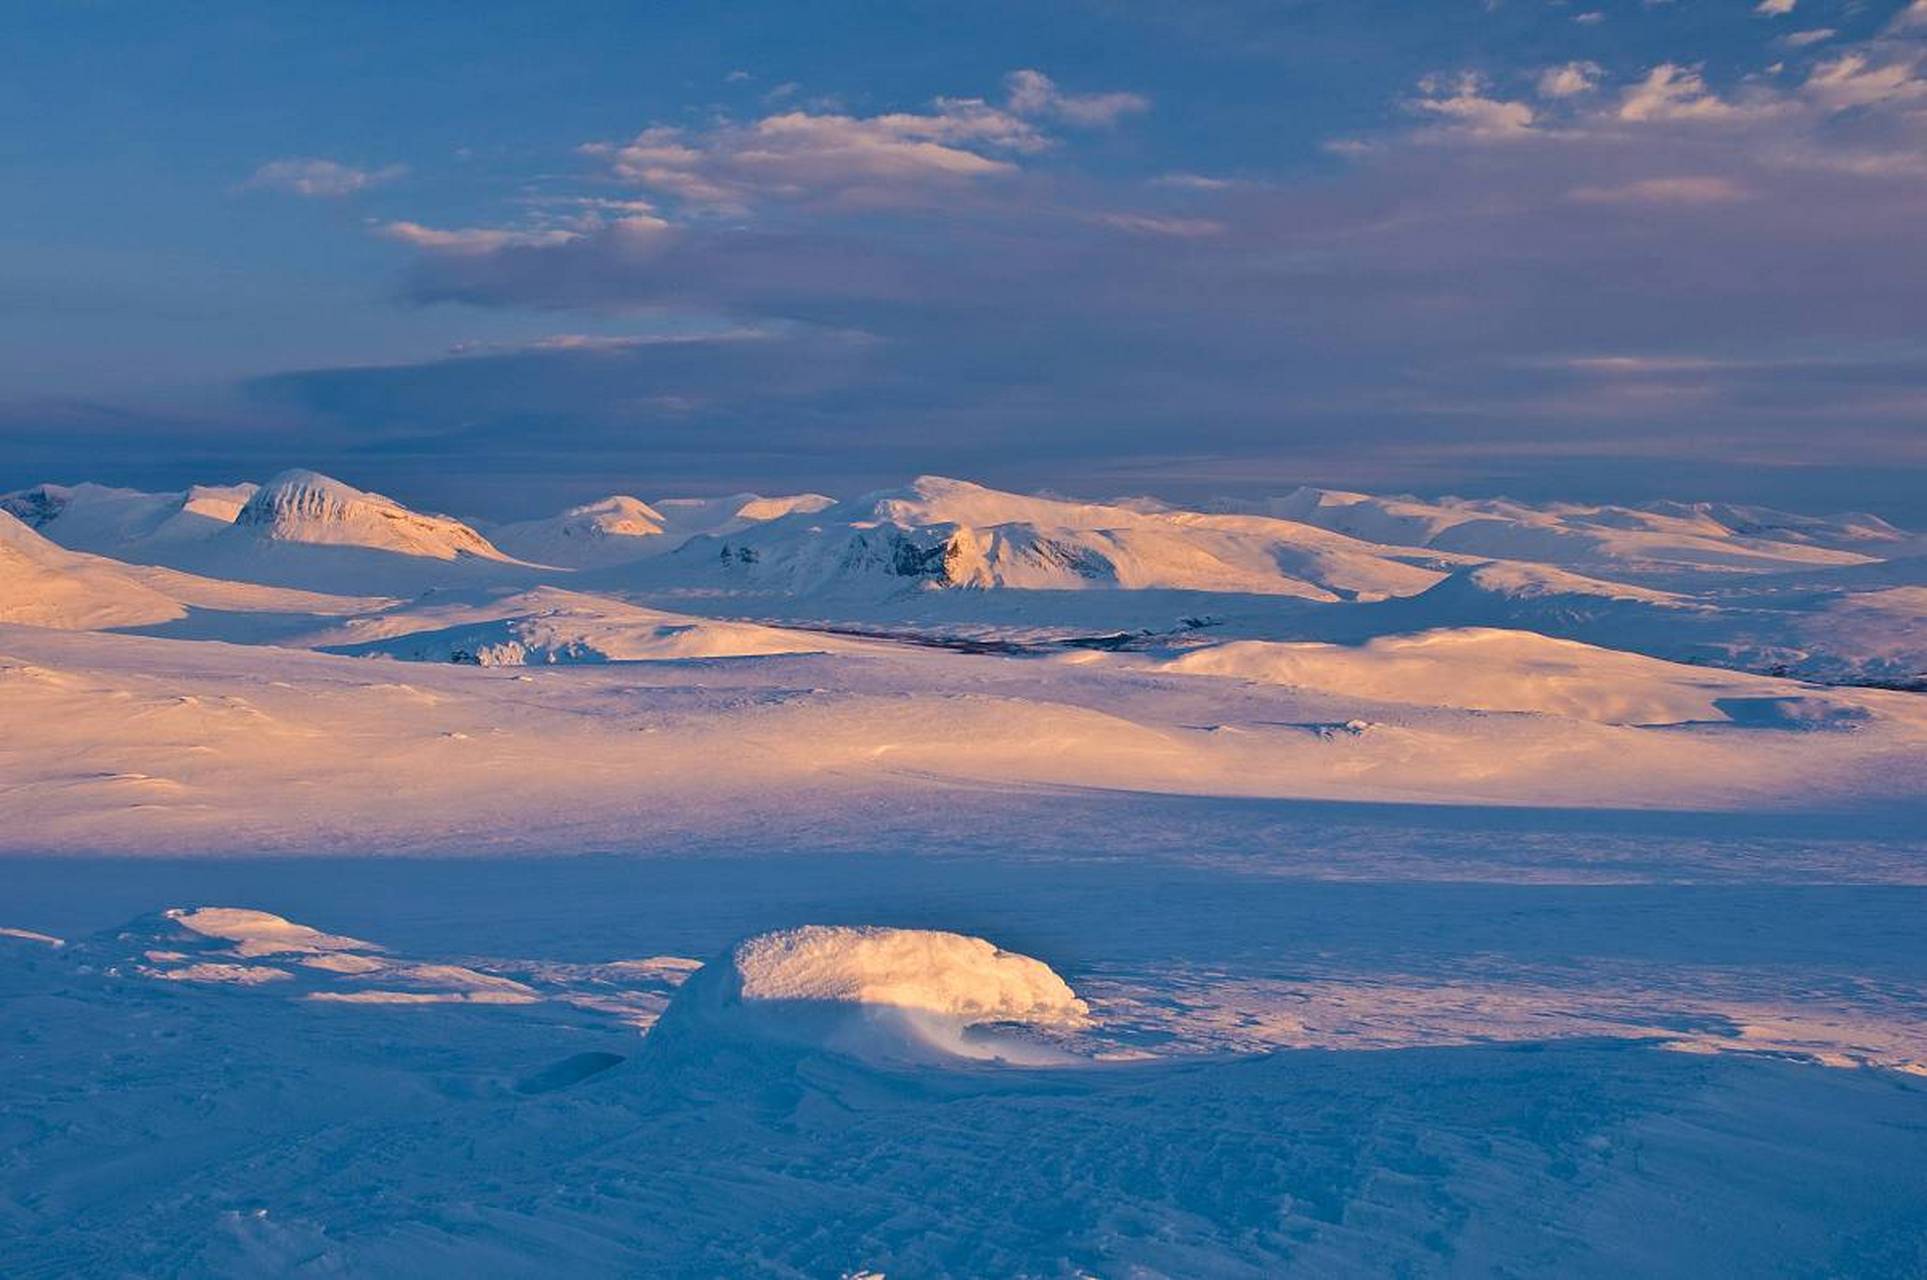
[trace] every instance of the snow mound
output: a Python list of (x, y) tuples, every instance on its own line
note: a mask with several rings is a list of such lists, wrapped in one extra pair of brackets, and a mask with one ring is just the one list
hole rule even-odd
[(1039, 960), (1000, 949), (985, 939), (946, 932), (878, 927), (807, 926), (751, 937), (699, 971), (679, 989), (652, 1038), (659, 1053), (706, 1056), (721, 1048), (762, 1045), (825, 1050), (872, 1062), (938, 1062), (957, 1058), (1034, 1064), (1063, 1059), (1043, 1042), (1013, 1036), (1010, 1029), (1065, 1033), (1089, 1025), (1089, 1008), (1051, 968)]
[(475, 530), (451, 517), (416, 512), (383, 495), (363, 491), (314, 471), (295, 469), (279, 474), (255, 492), (237, 514), (233, 529), (270, 541), (365, 548), (450, 561), (464, 555), (501, 561), (508, 558)]
[(331, 935), (268, 912), (246, 908), (202, 907), (170, 909), (162, 913), (164, 919), (173, 921), (191, 934), (232, 944), (232, 953), (244, 957), (279, 955), (323, 955), (329, 953), (379, 950), (372, 944), (348, 937)]
[(1815, 714), (1815, 698), (1800, 699), (1801, 714), (1786, 715), (1788, 695), (1799, 686), (1764, 677), (1703, 669), (1522, 631), (1481, 628), (1458, 628), (1382, 637), (1357, 646), (1316, 643), (1238, 641), (1193, 651), (1161, 664), (1164, 670), (1196, 675), (1228, 676), (1367, 700), (1490, 711), (1542, 713), (1611, 724), (1648, 725), (1709, 721), (1788, 727), (1840, 720)]

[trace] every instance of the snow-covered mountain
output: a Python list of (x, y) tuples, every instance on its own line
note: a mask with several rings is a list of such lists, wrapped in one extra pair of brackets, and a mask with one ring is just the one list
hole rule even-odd
[(331, 618), (366, 612), (388, 602), (368, 597), (337, 596), (202, 576), (158, 566), (135, 564), (60, 547), (6, 512), (0, 512), (0, 622), (73, 630), (152, 628), (175, 623), (198, 612), (208, 632), (243, 637), (264, 635), (260, 619), (243, 616)]
[(134, 560), (154, 558), (144, 552), (207, 539), (230, 526), (256, 490), (255, 484), (199, 485), (177, 492), (149, 492), (85, 483), (73, 487), (46, 483), (0, 496), (0, 508), (64, 547)]
[(496, 560), (510, 559), (479, 533), (454, 517), (416, 512), (383, 495), (361, 490), (314, 471), (295, 469), (280, 473), (254, 492), (239, 511), (228, 534), (273, 542), (352, 547), (446, 560), (467, 556)]
[(665, 521), (660, 512), (636, 497), (614, 495), (597, 501), (569, 508), (556, 516), (495, 526), (490, 530), (493, 542), (511, 555), (531, 562), (569, 568), (594, 567), (622, 563), (655, 553), (662, 545)]
[(1910, 541), (1907, 534), (1875, 516), (1858, 512), (1826, 517), (1798, 516), (1765, 508), (1713, 503), (1658, 503), (1643, 507), (1557, 503), (1531, 505), (1509, 500), (1423, 499), (1302, 487), (1285, 496), (1257, 501), (1220, 501), (1213, 507), (1300, 521), (1378, 543), (1454, 552), (1484, 558), (1535, 561), (1608, 577), (1677, 574), (1683, 572), (1769, 572), (1859, 564), (1886, 557)]
[(821, 494), (808, 493), (767, 497), (749, 491), (718, 497), (674, 497), (658, 499), (652, 504), (664, 521), (666, 533), (677, 543), (698, 535), (724, 535), (789, 515), (817, 513), (836, 505), (836, 500)]
[(490, 531), (492, 542), (513, 556), (536, 563), (574, 569), (590, 569), (625, 563), (674, 550), (693, 536), (728, 534), (793, 513), (821, 511), (835, 500), (814, 494), (773, 497), (744, 493), (717, 498), (666, 498), (652, 504), (628, 495), (614, 495), (569, 509), (553, 517), (494, 526)]
[(793, 514), (729, 536), (693, 539), (674, 557), (677, 572), (717, 588), (800, 594), (939, 588), (1002, 588), (1026, 590), (1160, 589), (1295, 597), (1318, 601), (1375, 599), (1421, 591), (1435, 583), (1457, 558), (1378, 546), (1297, 522), (1254, 516), (1161, 512), (1011, 494), (960, 480), (925, 475), (904, 488), (873, 493), (820, 511)]

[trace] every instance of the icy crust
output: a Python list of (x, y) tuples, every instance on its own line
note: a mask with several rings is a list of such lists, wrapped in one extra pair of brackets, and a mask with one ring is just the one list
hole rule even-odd
[(985, 939), (945, 932), (877, 927), (806, 926), (752, 937), (700, 970), (678, 991), (651, 1042), (659, 1056), (673, 1059), (730, 1049), (754, 1062), (760, 1048), (819, 1049), (880, 1064), (968, 1059), (1039, 1064), (1061, 1060), (1064, 1055), (1031, 1033), (1070, 1033), (1090, 1025), (1089, 1007), (1050, 967), (1037, 959), (1000, 949)]

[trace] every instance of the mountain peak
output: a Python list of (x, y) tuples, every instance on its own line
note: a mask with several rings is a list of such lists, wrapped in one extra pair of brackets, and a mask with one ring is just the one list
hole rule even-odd
[(448, 560), (463, 554), (498, 560), (507, 558), (475, 530), (451, 517), (414, 511), (386, 496), (361, 490), (319, 472), (298, 468), (277, 474), (248, 498), (235, 520), (236, 527), (273, 541), (359, 547)]

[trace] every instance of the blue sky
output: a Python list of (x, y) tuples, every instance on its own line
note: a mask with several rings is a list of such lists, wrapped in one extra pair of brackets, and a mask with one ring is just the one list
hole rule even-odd
[(10, 214), (0, 225), (0, 486), (88, 477), (155, 487), (312, 465), (428, 505), (514, 516), (609, 492), (811, 487), (846, 493), (926, 470), (1090, 494), (1277, 490), (1301, 482), (1545, 497), (1719, 497), (1927, 518), (1927, 3), (1764, 0), (985, 4), (57, 4), (19, 0), (0, 67), (0, 157)]

